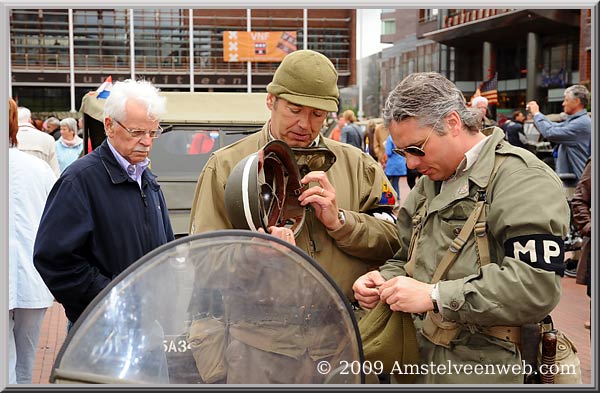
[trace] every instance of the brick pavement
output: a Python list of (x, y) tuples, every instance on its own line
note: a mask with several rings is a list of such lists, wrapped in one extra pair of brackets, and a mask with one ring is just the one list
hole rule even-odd
[(565, 276), (562, 280), (562, 288), (563, 292), (561, 300), (551, 315), (552, 315), (555, 327), (564, 332), (577, 348), (581, 364), (582, 376), (582, 382), (585, 384), (591, 384), (591, 343), (590, 330), (584, 329), (584, 322), (590, 319), (590, 299), (586, 293), (586, 286), (577, 284), (576, 285), (575, 278)]
[[(575, 284), (575, 279), (565, 276), (562, 281), (563, 291), (561, 301), (552, 314), (556, 326), (563, 331), (574, 343), (577, 348), (581, 363), (582, 375), (583, 384), (591, 384), (591, 360), (590, 331), (583, 328), (584, 322), (589, 319), (590, 312), (589, 307), (589, 299), (586, 294), (586, 286)], [(62, 306), (55, 302), (53, 306), (49, 309), (43, 322), (34, 369), (33, 378), (33, 384), (48, 384), (50, 373), (55, 359), (66, 336), (66, 318)], [(401, 179), (401, 195), (406, 196), (409, 191), (405, 178)]]
[(62, 305), (54, 301), (53, 307), (49, 308), (45, 316), (41, 330), (38, 345), (38, 349), (34, 366), (32, 381), (35, 384), (45, 384), (49, 383), (49, 379), (52, 368), (57, 355), (66, 337), (66, 326), (67, 320)]

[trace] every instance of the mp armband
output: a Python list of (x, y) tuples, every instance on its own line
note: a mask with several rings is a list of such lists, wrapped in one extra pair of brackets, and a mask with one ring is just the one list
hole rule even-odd
[(534, 234), (515, 237), (507, 240), (504, 245), (506, 256), (520, 261), (526, 263), (532, 267), (554, 272), (558, 274), (562, 277), (564, 274), (564, 242), (562, 238), (548, 234)]

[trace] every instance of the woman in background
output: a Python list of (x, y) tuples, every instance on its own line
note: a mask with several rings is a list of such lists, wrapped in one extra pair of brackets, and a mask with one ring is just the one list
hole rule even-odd
[(60, 121), (60, 131), (61, 137), (55, 142), (57, 158), (59, 163), (60, 171), (63, 172), (65, 168), (78, 158), (80, 157), (83, 149), (83, 139), (78, 136), (78, 125), (76, 120), (72, 118), (66, 118)]
[(407, 175), (406, 158), (392, 151), (395, 147), (390, 134), (385, 143), (385, 150), (387, 157), (387, 161), (385, 167), (385, 173), (392, 185), (396, 192), (398, 197), (398, 204), (401, 198), (399, 182), (401, 177)]

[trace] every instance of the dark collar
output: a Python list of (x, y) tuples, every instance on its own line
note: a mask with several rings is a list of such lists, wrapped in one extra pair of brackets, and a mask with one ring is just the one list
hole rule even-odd
[[(105, 139), (98, 149), (98, 155), (113, 184), (118, 184), (126, 182), (136, 182), (130, 178), (123, 168), (119, 164), (110, 148), (106, 139)], [(156, 181), (156, 176), (151, 172), (149, 168), (145, 169), (142, 175), (142, 185), (149, 184), (152, 188), (157, 189), (159, 188), (158, 184)]]

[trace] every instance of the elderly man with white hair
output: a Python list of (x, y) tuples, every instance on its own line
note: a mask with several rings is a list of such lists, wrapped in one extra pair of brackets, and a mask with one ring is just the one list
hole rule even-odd
[(471, 108), (475, 108), (481, 112), (481, 116), (483, 129), (489, 128), (497, 125), (496, 121), (488, 117), (488, 105), (489, 103), (487, 98), (482, 96), (477, 96), (472, 99), (471, 104)]
[(112, 279), (145, 254), (174, 239), (173, 233), (164, 196), (154, 174), (149, 169), (150, 161), (148, 157), (154, 141), (162, 132), (159, 121), (165, 110), (165, 100), (150, 82), (128, 80), (114, 84), (104, 108), (104, 127), (107, 139), (93, 151), (69, 165), (54, 185), (47, 200), (35, 241), (34, 252), (34, 264), (56, 300), (62, 304), (70, 322), (74, 323), (97, 294), (110, 283)]

